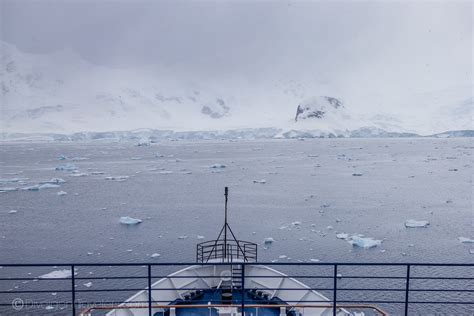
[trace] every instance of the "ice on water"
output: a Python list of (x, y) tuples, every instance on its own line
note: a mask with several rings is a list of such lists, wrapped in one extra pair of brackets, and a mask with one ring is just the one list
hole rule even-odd
[(143, 221), (140, 219), (134, 218), (127, 216), (123, 216), (125, 217), (120, 217), (119, 223), (126, 225), (135, 225), (140, 223)]

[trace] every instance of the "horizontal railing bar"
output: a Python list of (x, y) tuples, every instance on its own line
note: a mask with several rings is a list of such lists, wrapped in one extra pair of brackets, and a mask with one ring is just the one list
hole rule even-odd
[[(279, 276), (269, 275), (261, 275), (255, 276), (251, 275), (246, 277), (250, 277), (255, 279), (260, 278), (301, 278), (328, 279), (332, 279), (334, 276), (321, 276), (299, 275), (283, 275)], [(77, 277), (76, 275), (75, 280), (100, 279), (108, 280), (121, 279), (146, 279), (149, 277), (143, 276), (136, 276), (124, 277), (120, 276), (88, 277)], [(71, 278), (48, 278), (32, 277), (26, 278), (0, 278), (0, 281), (17, 281), (32, 280), (40, 281), (63, 280), (71, 280)], [(401, 279), (405, 280), (407, 277), (379, 276), (342, 276), (338, 279)], [(449, 280), (474, 280), (474, 278), (464, 277), (455, 277), (451, 278), (447, 277), (440, 278), (434, 277), (410, 277), (410, 279)], [(181, 278), (185, 279), (196, 278), (195, 276), (178, 276), (165, 275), (161, 276), (150, 276), (154, 279), (173, 278)], [(221, 278), (221, 276), (204, 276), (199, 276), (199, 278)]]
[[(261, 265), (271, 265), (290, 266), (294, 265), (305, 266), (332, 266), (336, 265), (343, 266), (405, 266), (409, 265), (413, 266), (452, 267), (474, 267), (474, 264), (470, 263), (388, 263), (384, 262), (380, 263), (349, 263), (327, 262), (260, 262), (258, 263), (240, 263), (238, 264)], [(154, 263), (147, 262), (142, 263), (44, 263), (32, 264), (26, 263), (22, 264), (0, 263), (0, 267), (49, 267), (53, 266), (64, 267), (73, 265), (77, 267), (78, 266), (149, 266), (147, 265), (156, 266), (171, 266), (208, 265), (225, 265), (229, 263), (210, 262), (212, 263), (199, 263), (193, 262), (189, 263), (181, 262), (177, 263), (169, 262), (152, 262)]]

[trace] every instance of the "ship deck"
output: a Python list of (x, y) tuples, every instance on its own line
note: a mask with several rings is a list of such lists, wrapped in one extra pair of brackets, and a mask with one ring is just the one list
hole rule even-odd
[[(237, 305), (242, 302), (242, 294), (240, 290), (236, 290), (232, 291), (232, 299), (228, 301), (223, 300), (223, 289), (214, 289), (210, 290), (206, 290), (196, 294), (192, 299), (184, 300), (176, 300), (169, 305), (192, 305), (185, 308), (177, 308), (174, 315), (181, 316), (217, 316), (222, 314), (226, 307), (195, 308), (193, 305), (204, 305), (208, 304), (217, 305), (228, 304)], [(268, 307), (258, 307), (258, 315), (265, 316), (276, 316), (280, 315), (280, 307), (271, 307), (271, 305), (282, 304), (283, 301), (275, 297), (271, 299), (261, 296), (256, 292), (246, 290), (244, 294), (244, 300), (246, 305), (268, 305)], [(257, 315), (257, 308), (247, 307), (244, 310), (246, 315)], [(153, 315), (162, 316), (163, 312), (158, 312)], [(241, 313), (241, 308), (235, 308), (238, 313)], [(169, 310), (164, 313), (167, 316), (171, 314)]]

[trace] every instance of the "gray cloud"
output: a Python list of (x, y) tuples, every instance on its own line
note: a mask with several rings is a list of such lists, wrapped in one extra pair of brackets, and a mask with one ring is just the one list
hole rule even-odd
[(414, 1), (166, 1), (19, 1), (1, 0), (1, 39), (14, 44), (21, 50), (33, 53), (47, 53), (63, 49), (71, 49), (89, 61), (101, 65), (116, 67), (136, 67), (173, 70), (178, 77), (211, 78), (222, 81), (238, 78), (260, 82), (273, 75), (309, 79), (335, 86), (349, 94), (360, 96), (376, 92), (397, 94), (401, 91), (440, 89), (447, 86), (472, 84), (472, 3), (468, 1)]

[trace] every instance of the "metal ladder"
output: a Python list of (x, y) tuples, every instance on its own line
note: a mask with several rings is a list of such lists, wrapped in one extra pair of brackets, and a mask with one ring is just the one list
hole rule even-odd
[(241, 263), (236, 265), (234, 263), (231, 267), (232, 277), (232, 288), (235, 289), (241, 289), (242, 287), (242, 271), (243, 271)]

